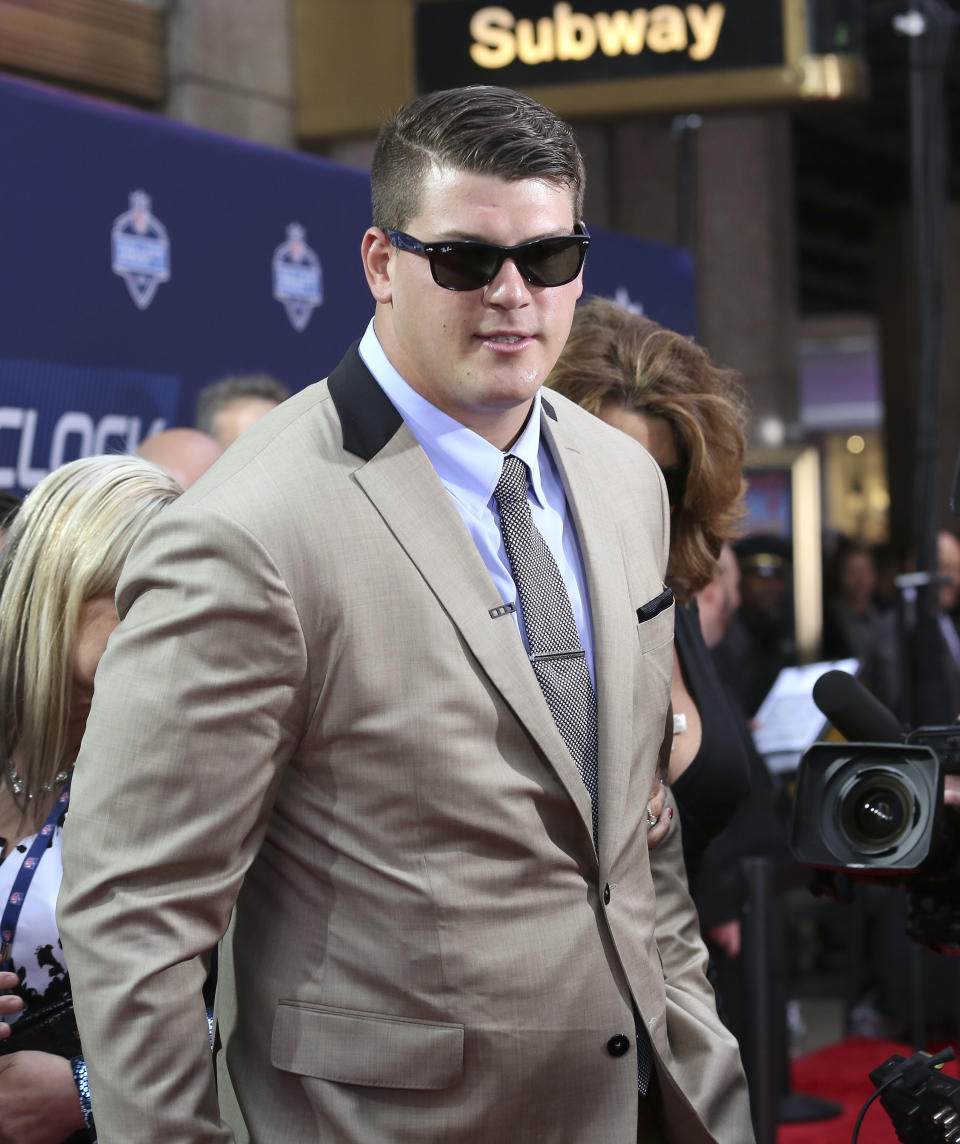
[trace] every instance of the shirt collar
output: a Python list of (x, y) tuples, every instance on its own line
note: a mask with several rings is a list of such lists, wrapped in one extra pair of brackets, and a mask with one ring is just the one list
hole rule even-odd
[[(486, 511), (501, 474), (504, 454), (493, 445), (433, 405), (411, 387), (390, 362), (377, 336), (372, 318), (359, 345), (359, 354), (375, 379), (396, 408), (451, 494), (470, 511), (477, 515)], [(538, 390), (522, 433), (509, 451), (527, 464), (532, 492), (539, 506), (546, 505), (540, 470), (540, 446), (541, 395)]]

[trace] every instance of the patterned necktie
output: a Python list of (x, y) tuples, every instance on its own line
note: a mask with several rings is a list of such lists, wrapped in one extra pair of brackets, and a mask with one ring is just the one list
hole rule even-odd
[[(598, 764), (596, 696), (566, 588), (553, 555), (534, 524), (526, 493), (528, 476), (526, 464), (517, 456), (507, 455), (494, 495), (500, 516), (501, 533), (517, 589), (533, 668), (551, 713), (571, 753), (591, 798), (593, 839), (598, 848)], [(635, 1019), (639, 1093), (646, 1096), (653, 1067), (652, 1049), (644, 1026), (638, 1015)]]
[(526, 463), (510, 454), (504, 460), (501, 477), (494, 491), (504, 544), (518, 592), (532, 666), (554, 720), (573, 757), (591, 799), (593, 842), (598, 846), (598, 781), (596, 696), (567, 591), (553, 555), (534, 524), (526, 494), (528, 475)]

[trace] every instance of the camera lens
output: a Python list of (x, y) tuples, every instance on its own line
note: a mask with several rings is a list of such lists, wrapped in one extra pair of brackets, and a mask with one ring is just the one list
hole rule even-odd
[(887, 771), (870, 771), (858, 775), (855, 781), (843, 795), (840, 808), (840, 821), (849, 841), (855, 848), (867, 853), (876, 853), (887, 850), (900, 842), (913, 822), (913, 796), (899, 778)]

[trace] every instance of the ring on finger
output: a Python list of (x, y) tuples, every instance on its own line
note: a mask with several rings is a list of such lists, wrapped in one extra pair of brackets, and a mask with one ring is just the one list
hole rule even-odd
[(648, 829), (651, 829), (657, 825), (659, 821), (659, 816), (653, 813), (649, 806), (646, 811), (646, 820), (648, 825)]

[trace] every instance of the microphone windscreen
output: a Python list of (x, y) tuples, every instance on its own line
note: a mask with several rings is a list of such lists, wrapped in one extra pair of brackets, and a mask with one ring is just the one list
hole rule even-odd
[(814, 685), (812, 694), (815, 704), (848, 741), (881, 743), (903, 741), (903, 730), (895, 715), (849, 673), (839, 670), (830, 670), (820, 677)]

